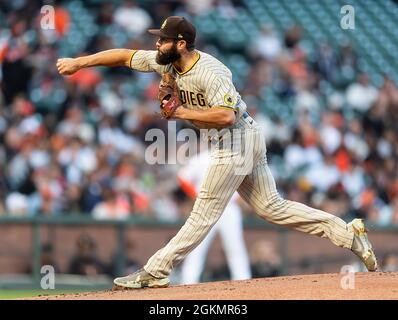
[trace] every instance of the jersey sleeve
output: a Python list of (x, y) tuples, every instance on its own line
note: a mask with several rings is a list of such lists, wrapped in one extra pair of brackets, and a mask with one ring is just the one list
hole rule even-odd
[(130, 67), (131, 69), (143, 72), (157, 72), (161, 74), (166, 71), (166, 66), (160, 65), (156, 62), (156, 57), (157, 51), (153, 50), (132, 50), (132, 53), (130, 59)]
[(212, 77), (209, 83), (210, 85), (206, 91), (205, 96), (209, 106), (212, 107), (223, 107), (231, 109), (235, 111), (239, 110), (238, 109), (237, 104), (238, 104), (239, 96), (234, 86), (230, 77), (222, 75), (216, 75)]

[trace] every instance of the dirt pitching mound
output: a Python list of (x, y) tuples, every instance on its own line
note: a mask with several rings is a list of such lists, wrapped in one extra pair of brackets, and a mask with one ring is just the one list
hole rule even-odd
[(377, 273), (356, 273), (354, 278), (350, 281), (347, 274), (329, 274), (303, 275), (235, 281), (224, 281), (191, 285), (178, 285), (167, 288), (111, 291), (89, 292), (78, 294), (65, 294), (32, 298), (32, 299), (81, 300), (197, 300), (273, 300), (288, 299), (323, 300), (334, 299), (354, 300), (358, 299), (383, 300), (391, 299), (398, 300), (398, 273), (375, 272)]

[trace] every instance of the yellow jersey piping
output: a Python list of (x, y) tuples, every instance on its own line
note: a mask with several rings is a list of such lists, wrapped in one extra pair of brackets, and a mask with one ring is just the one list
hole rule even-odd
[(196, 51), (198, 55), (197, 59), (196, 60), (189, 69), (183, 72), (179, 72), (174, 66), (173, 64), (174, 71), (175, 70), (179, 75), (183, 75), (189, 72), (196, 64), (199, 60), (201, 56), (199, 52), (197, 51)]
[(131, 65), (131, 64), (133, 57), (138, 50), (133, 50), (133, 51), (129, 60), (129, 67), (132, 68)]

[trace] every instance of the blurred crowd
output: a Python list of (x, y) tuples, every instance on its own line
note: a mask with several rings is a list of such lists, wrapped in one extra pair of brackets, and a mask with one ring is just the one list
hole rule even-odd
[[(211, 0), (203, 1), (188, 0), (153, 2), (137, 2), (129, 0), (110, 3), (101, 1), (71, 1), (36, 2), (21, 1), (0, 1), (1, 24), (0, 31), (0, 215), (90, 215), (99, 219), (123, 219), (136, 214), (171, 220), (187, 215), (190, 203), (178, 187), (176, 176), (177, 165), (150, 165), (144, 160), (145, 148), (151, 142), (145, 141), (145, 133), (152, 128), (160, 128), (167, 133), (167, 122), (159, 118), (157, 96), (159, 75), (135, 72), (125, 68), (85, 68), (69, 78), (58, 75), (55, 65), (57, 58), (67, 55), (78, 56), (118, 47), (154, 49), (156, 39), (145, 33), (149, 27), (158, 27), (166, 16), (177, 14), (193, 17), (212, 10), (233, 19), (237, 7), (244, 7), (244, 1)], [(250, 68), (243, 85), (238, 88), (252, 115), (262, 126), (267, 140), (268, 158), (280, 192), (286, 198), (302, 202), (348, 219), (362, 217), (381, 225), (398, 223), (398, 87), (385, 73), (381, 85), (375, 85), (359, 67), (357, 50), (349, 42), (335, 48), (325, 40), (310, 55), (301, 44), (307, 37), (299, 26), (289, 26), (281, 32), (276, 32), (271, 25), (264, 25), (258, 37), (249, 41), (244, 49), (237, 53), (247, 61)], [(268, 113), (258, 101), (266, 89), (281, 103), (278, 108), (289, 104), (292, 110), (287, 114), (280, 112)], [(40, 9), (45, 3), (55, 6), (55, 29), (42, 29)], [(210, 44), (199, 33), (197, 47), (205, 52), (217, 44)], [(75, 27), (84, 19), (81, 33)], [(189, 127), (188, 123), (178, 123), (177, 128)], [(247, 214), (253, 213), (246, 207)]]

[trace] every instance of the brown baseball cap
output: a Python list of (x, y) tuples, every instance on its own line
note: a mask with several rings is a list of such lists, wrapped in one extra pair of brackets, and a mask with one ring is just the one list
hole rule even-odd
[(156, 35), (160, 37), (169, 38), (179, 40), (184, 40), (188, 43), (193, 44), (195, 41), (196, 34), (196, 30), (194, 26), (185, 18), (181, 16), (171, 16), (167, 18), (162, 24), (160, 29), (149, 29), (148, 32), (152, 34)]

